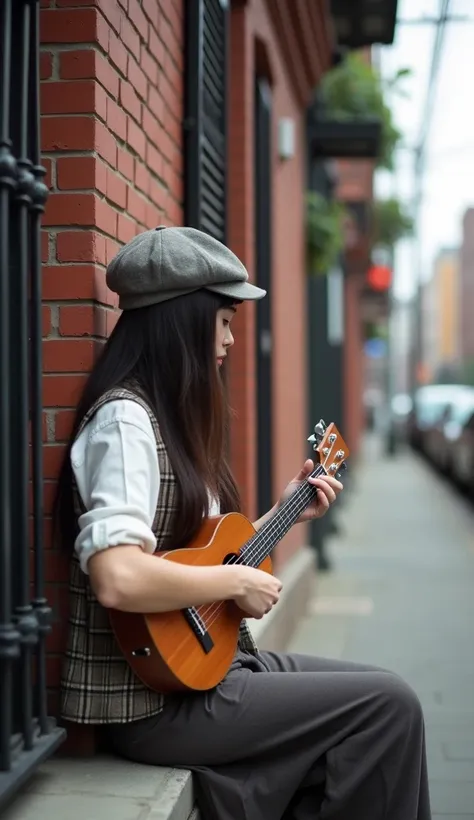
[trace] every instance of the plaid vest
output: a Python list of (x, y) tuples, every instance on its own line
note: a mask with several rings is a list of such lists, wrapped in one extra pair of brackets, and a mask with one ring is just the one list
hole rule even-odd
[[(81, 570), (77, 556), (73, 554), (71, 561), (69, 587), (69, 630), (61, 681), (61, 716), (72, 722), (95, 724), (126, 723), (157, 715), (163, 708), (166, 695), (149, 689), (137, 678), (121, 653), (110, 625), (107, 611), (100, 605), (91, 588), (88, 576)], [(118, 387), (107, 392), (93, 405), (85, 416), (78, 431), (79, 435), (101, 406), (115, 399), (130, 399), (141, 405), (148, 414), (155, 435), (160, 474), (160, 491), (152, 529), (157, 541), (157, 550), (168, 548), (174, 515), (178, 513), (177, 502), (176, 481), (155, 415), (141, 392), (134, 386), (132, 390)], [(255, 653), (256, 647), (246, 622), (242, 621), (239, 640), (240, 649)], [(85, 510), (74, 482), (73, 488), (76, 512), (79, 516)]]

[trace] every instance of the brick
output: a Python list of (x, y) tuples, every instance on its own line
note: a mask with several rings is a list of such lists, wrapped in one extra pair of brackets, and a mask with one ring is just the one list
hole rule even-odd
[(117, 153), (117, 167), (120, 173), (128, 179), (128, 180), (133, 181), (134, 175), (134, 159), (132, 155), (126, 150), (119, 147)]
[(176, 147), (174, 143), (171, 139), (168, 133), (162, 128), (156, 136), (156, 141), (155, 143), (164, 157), (171, 162), (172, 161), (176, 151)]
[(96, 6), (102, 13), (106, 19), (118, 33), (120, 30), (121, 10), (118, 4), (115, 0), (57, 0), (56, 5), (60, 7)]
[(147, 96), (147, 88), (148, 84), (146, 76), (132, 56), (129, 55), (128, 62), (127, 76), (130, 83), (138, 95), (140, 97), (145, 100)]
[(153, 203), (161, 210), (166, 211), (168, 203), (169, 197), (167, 189), (159, 182), (154, 179), (151, 180), (149, 195)]
[(106, 252), (107, 266), (118, 252), (121, 247), (119, 243), (115, 241), (108, 237), (107, 236), (106, 245)]
[(41, 230), (41, 259), (43, 263), (48, 262), (49, 252), (49, 234), (47, 231)]
[(162, 72), (159, 79), (159, 91), (169, 111), (175, 118), (182, 119), (184, 111), (183, 100), (182, 94), (177, 92), (177, 90), (173, 87), (164, 73)]
[(47, 375), (43, 376), (43, 405), (46, 407), (75, 407), (77, 404), (83, 391), (87, 378), (86, 374), (77, 374), (73, 376), (69, 375), (65, 376), (61, 375)]
[(142, 0), (142, 7), (144, 12), (153, 26), (157, 29), (159, 25), (160, 14), (158, 5), (157, 0)]
[(45, 337), (49, 335), (51, 331), (51, 307), (43, 305), (42, 308), (42, 336)]
[(146, 146), (146, 138), (142, 128), (136, 125), (136, 123), (128, 116), (127, 123), (127, 141), (130, 148), (137, 153), (139, 157), (144, 157)]
[(60, 306), (59, 332), (61, 336), (97, 336), (104, 337), (106, 332), (106, 309), (98, 305), (79, 305), (75, 306)]
[(141, 67), (144, 73), (152, 84), (156, 86), (158, 82), (158, 65), (156, 61), (146, 48), (142, 48), (141, 53)]
[(105, 274), (104, 270), (92, 264), (75, 265), (65, 265), (43, 266), (43, 299), (47, 301), (58, 300), (71, 300), (94, 299), (107, 304), (108, 295), (115, 296), (106, 288)]
[(176, 146), (181, 146), (182, 138), (182, 121), (176, 120), (171, 114), (167, 117), (166, 124), (166, 130), (168, 134)]
[(135, 91), (129, 82), (122, 80), (120, 81), (119, 102), (134, 119), (138, 122), (140, 122), (141, 116), (141, 104)]
[(164, 102), (161, 96), (158, 91), (154, 87), (150, 85), (148, 92), (148, 106), (150, 110), (154, 115), (160, 122), (164, 122), (165, 110)]
[(128, 57), (126, 48), (121, 41), (113, 32), (110, 33), (109, 52), (109, 57), (111, 61), (121, 73), (121, 74), (125, 76), (127, 72), (127, 65)]
[(115, 70), (103, 56), (100, 52), (93, 48), (85, 48), (80, 50), (60, 52), (59, 57), (59, 74), (62, 79), (97, 79), (107, 92), (116, 99), (119, 91), (119, 78)]
[(89, 8), (82, 9), (70, 9), (64, 10), (58, 9), (41, 11), (40, 20), (40, 39), (43, 44), (52, 43), (65, 44), (83, 42), (97, 43), (104, 51), (108, 51), (109, 35), (109, 28), (103, 17), (98, 13), (97, 9)]
[(96, 200), (96, 226), (105, 233), (115, 238), (117, 234), (117, 212), (112, 206), (103, 200)]
[(162, 224), (162, 218), (161, 213), (157, 207), (153, 204), (147, 201), (146, 214), (146, 219), (145, 224), (148, 229), (151, 229), (157, 227)]
[(109, 200), (117, 205), (121, 208), (125, 208), (127, 200), (127, 186), (124, 180), (119, 177), (116, 173), (109, 168), (107, 171), (107, 190), (106, 195)]
[(51, 226), (54, 225), (74, 225), (95, 226), (97, 197), (92, 193), (80, 194), (68, 194), (56, 193), (51, 194), (47, 202), (45, 213), (43, 219), (43, 224)]
[(56, 339), (43, 341), (43, 369), (45, 373), (51, 372), (55, 373), (60, 372), (87, 372), (91, 370), (94, 363), (95, 353), (95, 348), (93, 340), (81, 340)]
[(170, 194), (178, 201), (182, 201), (184, 196), (184, 181), (181, 173), (178, 172), (173, 164), (168, 163), (164, 163), (163, 172), (163, 178)]
[(148, 142), (146, 148), (146, 162), (148, 166), (156, 175), (161, 177), (163, 173), (163, 159), (162, 155), (158, 152), (150, 142)]
[(86, 81), (42, 83), (40, 88), (41, 110), (43, 114), (66, 114), (75, 113), (82, 114), (86, 113), (97, 114), (105, 121), (106, 113), (106, 96), (104, 90), (92, 80), (84, 80)]
[(52, 479), (57, 478), (59, 472), (64, 458), (65, 448), (59, 445), (53, 445), (49, 444), (43, 448), (43, 474), (46, 479)]
[(148, 110), (150, 109), (144, 107), (143, 110), (142, 120), (143, 130), (147, 137), (156, 147), (160, 148), (163, 133), (163, 128), (153, 114)]
[(149, 47), (149, 51), (152, 56), (160, 66), (163, 66), (165, 61), (165, 50), (163, 41), (160, 39), (154, 29), (150, 27), (149, 32), (149, 38), (148, 43)]
[(75, 417), (75, 411), (71, 410), (60, 410), (55, 415), (55, 440), (58, 442), (67, 441), (71, 435)]
[(137, 222), (144, 224), (146, 216), (146, 200), (141, 196), (130, 186), (127, 191), (127, 212), (131, 217), (135, 218)]
[(117, 233), (117, 237), (119, 241), (125, 243), (131, 240), (136, 234), (136, 224), (134, 221), (124, 214), (118, 213)]
[(57, 193), (53, 193), (48, 199), (45, 212), (43, 216), (43, 226), (78, 225), (88, 225), (93, 226), (94, 222), (94, 205), (93, 194), (83, 194), (75, 196), (71, 194)]
[(42, 151), (46, 152), (51, 151), (75, 151), (94, 150), (95, 146), (95, 122), (93, 117), (63, 117), (41, 117)]
[(59, 157), (57, 160), (57, 187), (61, 190), (69, 190), (94, 189), (104, 194), (106, 193), (106, 182), (107, 168), (101, 160), (95, 157), (89, 156), (80, 156), (76, 157)]
[(48, 189), (52, 189), (52, 160), (48, 158), (41, 158), (42, 165), (45, 168), (46, 174), (44, 178), (44, 181), (48, 188)]
[(126, 132), (127, 116), (121, 108), (109, 97), (107, 100), (107, 118), (106, 116), (107, 127), (120, 139), (124, 141), (126, 140)]
[(77, 230), (75, 231), (62, 231), (58, 233), (56, 255), (58, 262), (87, 262), (98, 263), (104, 265), (106, 264), (106, 237), (94, 231)]
[(137, 159), (135, 161), (135, 174), (134, 178), (135, 186), (140, 190), (146, 195), (148, 194), (150, 186), (150, 173), (147, 167)]
[(140, 55), (140, 38), (137, 32), (130, 24), (129, 20), (124, 16), (122, 20), (120, 35), (121, 39), (128, 51), (132, 53), (136, 60), (139, 61)]
[(167, 17), (169, 21), (176, 40), (178, 44), (182, 44), (184, 39), (184, 20), (182, 12), (182, 5), (178, 5), (174, 2), (168, 5), (170, 6), (167, 10)]
[(180, 100), (183, 96), (183, 73), (176, 65), (169, 52), (166, 52), (165, 60), (164, 73), (171, 86), (174, 90), (175, 94), (177, 93)]
[(47, 441), (48, 433), (47, 425), (48, 415), (47, 413), (43, 412), (42, 415), (42, 441), (45, 442)]
[(40, 79), (43, 81), (49, 79), (52, 75), (53, 57), (52, 53), (43, 51), (40, 54)]
[[(137, 30), (141, 38), (146, 42), (148, 37), (148, 22), (139, 4), (138, 0), (129, 0), (128, 5), (128, 18), (133, 24)], [(126, 25), (126, 17), (124, 20), (123, 27)]]
[(114, 137), (106, 127), (100, 121), (95, 121), (94, 135), (95, 149), (103, 159), (105, 159), (111, 166), (115, 167), (117, 163), (117, 144)]

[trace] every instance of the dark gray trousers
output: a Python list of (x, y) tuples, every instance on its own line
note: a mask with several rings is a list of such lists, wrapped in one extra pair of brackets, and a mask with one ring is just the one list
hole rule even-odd
[(260, 652), (257, 657), (239, 652), (227, 677), (216, 689), (206, 693), (168, 697), (164, 711), (156, 717), (123, 726), (110, 727), (110, 736), (116, 752), (133, 760), (151, 764), (185, 767), (194, 770), (203, 820), (383, 820), (430, 820), (430, 811), (422, 709), (414, 692), (396, 674), (370, 667), (309, 656)]

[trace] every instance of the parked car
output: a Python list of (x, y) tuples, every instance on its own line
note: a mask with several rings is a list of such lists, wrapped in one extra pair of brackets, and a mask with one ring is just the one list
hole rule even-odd
[(417, 389), (414, 398), (414, 404), (408, 422), (408, 437), (412, 446), (422, 452), (431, 460), (436, 461), (436, 455), (444, 439), (443, 428), (447, 409), (459, 396), (468, 392), (471, 388), (463, 385), (451, 384), (449, 385), (426, 385)]
[(451, 405), (449, 413), (444, 425), (444, 444), (441, 455), (441, 468), (450, 475), (459, 486), (469, 491), (474, 495), (474, 388), (464, 395)]

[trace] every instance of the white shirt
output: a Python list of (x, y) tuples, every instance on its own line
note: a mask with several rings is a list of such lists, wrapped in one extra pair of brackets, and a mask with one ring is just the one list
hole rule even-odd
[[(121, 399), (109, 402), (101, 407), (74, 442), (71, 452), (71, 462), (80, 495), (87, 512), (80, 516), (78, 522), (80, 531), (75, 543), (75, 548), (82, 569), (86, 574), (88, 561), (94, 553), (110, 546), (125, 544), (138, 545), (147, 552), (153, 553), (156, 547), (156, 539), (151, 529), (156, 510), (160, 487), (160, 473), (154, 432), (148, 415), (142, 406), (131, 400)], [(219, 505), (216, 500), (211, 499), (209, 515), (219, 515)]]

